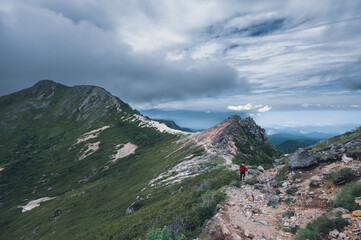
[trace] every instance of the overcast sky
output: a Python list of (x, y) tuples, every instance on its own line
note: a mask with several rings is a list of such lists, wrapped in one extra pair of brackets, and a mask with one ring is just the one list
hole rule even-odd
[[(30, 86), (42, 79), (50, 79), (68, 85), (88, 84), (101, 86), (138, 109), (156, 108), (165, 109), (183, 109), (205, 111), (240, 111), (256, 117), (271, 112), (285, 112), (303, 110), (350, 111), (361, 117), (361, 1), (337, 1), (315, 0), (288, 1), (190, 0), (169, 1), (165, 0), (136, 1), (94, 0), (1, 0), (0, 8), (0, 95), (8, 94)], [(361, 120), (349, 119), (353, 123)]]

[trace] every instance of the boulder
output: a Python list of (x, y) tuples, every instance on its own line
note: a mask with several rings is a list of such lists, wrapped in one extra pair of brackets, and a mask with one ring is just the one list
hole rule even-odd
[(354, 160), (353, 159), (353, 158), (345, 156), (347, 155), (345, 154), (343, 154), (342, 157), (342, 161), (346, 163), (348, 163)]
[(268, 226), (268, 222), (267, 222), (263, 220), (257, 220), (256, 223), (260, 225), (267, 226)]
[(260, 171), (253, 169), (249, 169), (247, 172), (248, 174), (253, 175), (260, 175)]
[(276, 195), (272, 195), (267, 199), (269, 200), (268, 204), (271, 206), (276, 207), (279, 203), (279, 197)]
[(53, 214), (50, 218), (49, 216), (49, 220), (53, 219), (59, 216), (62, 212), (62, 210), (58, 209), (53, 213)]
[(294, 169), (299, 168), (305, 168), (313, 165), (317, 163), (317, 160), (306, 150), (302, 148), (299, 148), (295, 153), (291, 155), (289, 164), (290, 168)]
[(286, 188), (285, 191), (286, 193), (291, 195), (295, 195), (295, 194), (298, 190), (299, 189), (295, 186), (290, 186)]
[(128, 215), (137, 210), (141, 208), (141, 204), (138, 202), (133, 202), (126, 210), (125, 214)]
[(347, 239), (347, 237), (345, 233), (341, 233), (338, 235), (339, 239)]
[(257, 169), (258, 171), (263, 172), (264, 172), (264, 168), (262, 166), (258, 166)]
[(312, 188), (317, 188), (321, 186), (322, 182), (321, 180), (311, 180), (309, 186)]
[(338, 237), (339, 233), (337, 230), (338, 229), (333, 229), (335, 230), (332, 230), (329, 234), (331, 237), (336, 238)]
[(357, 217), (361, 217), (361, 210), (356, 210), (352, 212), (352, 216)]
[(267, 187), (263, 184), (257, 184), (259, 183), (255, 184), (254, 185), (254, 189), (262, 190), (266, 188)]

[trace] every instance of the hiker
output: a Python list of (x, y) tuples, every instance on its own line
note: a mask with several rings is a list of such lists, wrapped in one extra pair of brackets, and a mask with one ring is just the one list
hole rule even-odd
[(240, 179), (241, 181), (245, 179), (245, 174), (248, 169), (248, 168), (245, 164), (245, 162), (242, 162), (241, 166), (240, 164)]

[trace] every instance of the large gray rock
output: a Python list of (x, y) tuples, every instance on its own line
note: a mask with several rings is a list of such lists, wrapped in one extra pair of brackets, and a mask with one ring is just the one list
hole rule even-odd
[(295, 153), (291, 155), (289, 165), (292, 169), (299, 168), (303, 168), (308, 167), (317, 163), (317, 160), (306, 150), (302, 148), (299, 148)]
[(260, 175), (260, 171), (253, 169), (249, 169), (247, 172), (248, 174), (253, 175)]
[(125, 214), (128, 215), (137, 210), (141, 208), (141, 206), (142, 206), (140, 202), (133, 202), (126, 210)]
[(279, 203), (279, 197), (276, 195), (273, 195), (269, 196), (268, 200), (269, 200), (268, 204), (271, 206), (276, 207)]

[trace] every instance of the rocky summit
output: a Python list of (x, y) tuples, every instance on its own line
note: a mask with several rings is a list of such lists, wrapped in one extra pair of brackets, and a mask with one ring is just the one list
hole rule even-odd
[[(232, 116), (215, 126), (202, 132), (192, 133), (170, 128), (168, 124), (150, 119), (104, 89), (96, 86), (67, 86), (48, 80), (43, 80), (29, 88), (0, 98), (0, 228), (0, 239), (153, 239), (160, 234), (167, 239), (360, 239), (360, 182), (361, 128), (299, 150), (291, 155), (284, 155), (269, 142), (264, 130), (251, 119)], [(246, 181), (240, 183), (238, 165), (242, 161), (251, 167), (246, 175)]]

